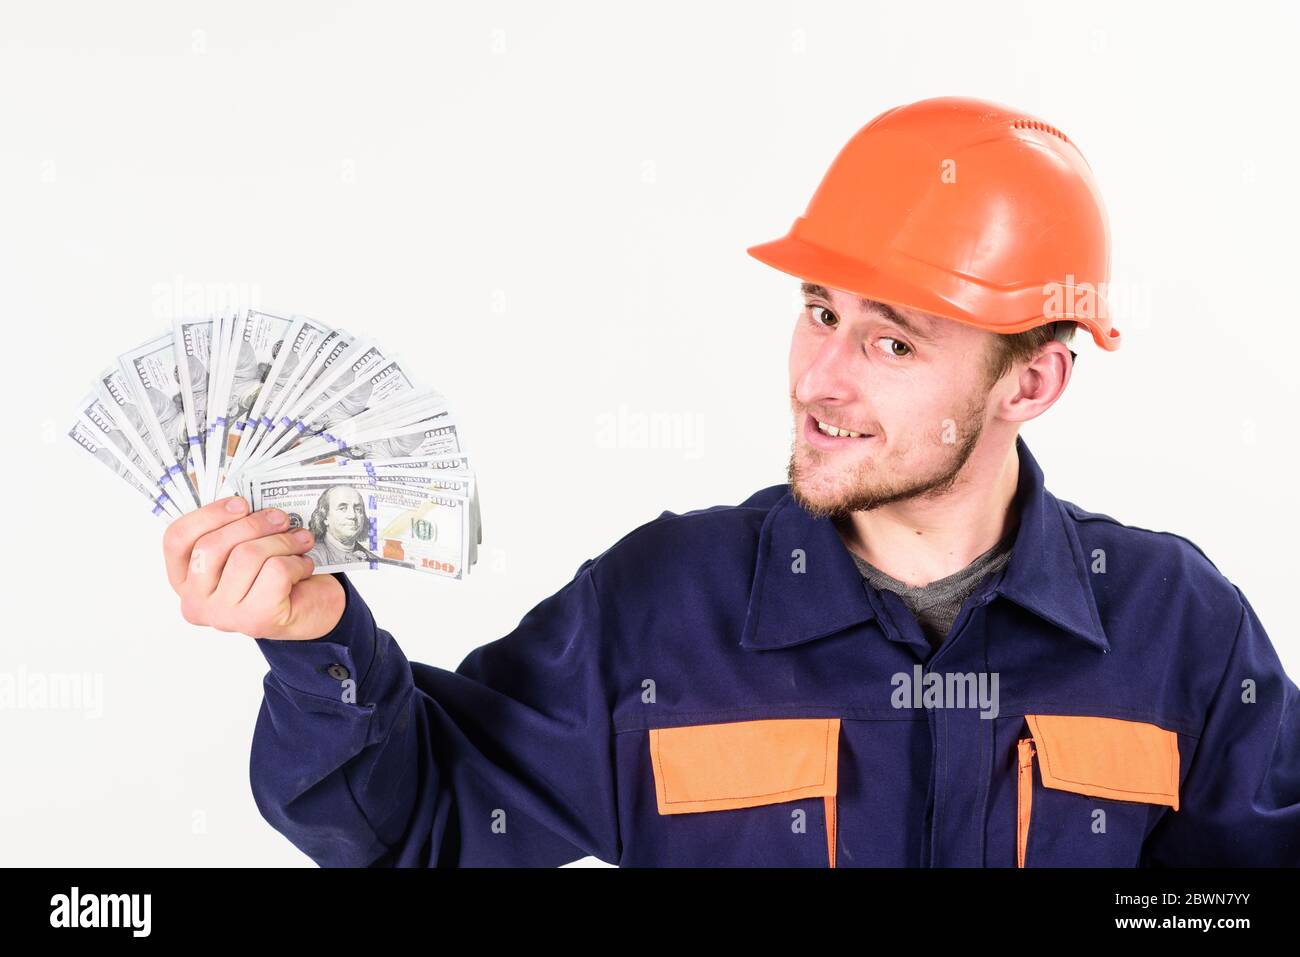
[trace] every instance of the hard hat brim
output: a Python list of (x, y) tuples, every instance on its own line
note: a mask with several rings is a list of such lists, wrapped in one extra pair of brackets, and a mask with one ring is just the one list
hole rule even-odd
[[(1109, 322), (1101, 322), (1093, 316), (1065, 309), (1049, 318), (1043, 314), (1044, 290), (1030, 287), (1009, 295), (1006, 290), (995, 290), (969, 279), (907, 257), (895, 256), (887, 266), (875, 267), (820, 247), (789, 234), (782, 238), (748, 247), (747, 253), (758, 261), (797, 278), (898, 307), (910, 308), (995, 333), (1011, 334), (1025, 331), (1050, 321), (1071, 320), (1088, 329), (1097, 345), (1110, 352), (1120, 347), (1121, 335)], [(998, 316), (987, 302), (995, 296), (1003, 303)], [(1104, 301), (1099, 312), (1107, 313)]]

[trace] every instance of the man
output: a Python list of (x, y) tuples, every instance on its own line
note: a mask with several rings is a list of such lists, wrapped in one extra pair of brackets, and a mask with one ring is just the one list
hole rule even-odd
[(369, 531), (369, 521), (361, 491), (347, 486), (334, 486), (322, 493), (308, 522), (308, 528), (316, 543), (304, 555), (318, 565), (334, 565), (360, 561), (378, 561), (378, 556), (367, 548), (362, 539)]
[(1300, 713), (1296, 692), (1248, 601), (1189, 540), (1124, 524), (1052, 496), (1018, 429), (1053, 406), (1073, 374), (1069, 332), (1081, 326), (1107, 351), (1120, 345), (1105, 308), (1109, 233), (1084, 157), (1057, 128), (991, 103), (946, 97), (888, 110), (845, 146), (788, 236), (749, 252), (801, 280), (804, 303), (791, 341), (789, 389), (796, 430), (788, 483), (760, 490), (740, 504), (660, 516), (582, 564), (568, 585), (530, 610), (513, 633), (472, 652), (455, 672), (410, 663), (344, 575), (317, 575), (281, 514), (228, 499), (175, 521), (164, 538), (168, 572), (188, 620), (254, 636), (271, 666), (252, 749), (252, 791), (264, 817), (320, 865), (560, 864), (587, 855), (627, 865), (975, 866), (1300, 864)]

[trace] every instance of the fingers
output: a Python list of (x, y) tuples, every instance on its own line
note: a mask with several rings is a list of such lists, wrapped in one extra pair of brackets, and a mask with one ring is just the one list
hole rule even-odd
[(187, 622), (260, 637), (308, 640), (328, 633), (339, 620), (346, 606), (346, 593), (334, 575), (314, 576), (315, 564), (305, 553), (315, 545), (314, 536), (307, 529), (289, 529), (289, 515), (275, 508), (250, 513), (248, 503), (237, 496), (215, 502), (172, 521), (164, 535), (164, 555), (169, 582), (181, 598), (181, 613)]
[[(296, 557), (311, 549), (314, 544), (314, 536), (306, 529), (298, 529), (294, 531), (268, 535), (240, 542), (230, 549), (211, 600), (216, 607), (230, 607), (244, 601), (253, 585), (273, 559), (283, 557)], [(302, 567), (300, 562), (273, 563), (277, 569), (282, 567), (296, 572)], [(271, 571), (273, 577), (279, 572)]]
[(224, 569), (234, 549), (247, 542), (286, 531), (288, 527), (288, 515), (279, 509), (267, 509), (247, 515), (243, 518), (224, 525), (201, 536), (193, 545), (184, 592), (192, 597), (205, 598), (215, 592), (220, 583)]
[(241, 519), (248, 511), (248, 503), (237, 495), (224, 499), (218, 500), (174, 520), (168, 526), (163, 537), (163, 551), (169, 583), (173, 589), (178, 591), (187, 579), (192, 552), (195, 542), (205, 535)]

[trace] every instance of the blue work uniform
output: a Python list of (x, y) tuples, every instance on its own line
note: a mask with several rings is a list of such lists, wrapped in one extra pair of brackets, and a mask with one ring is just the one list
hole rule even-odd
[(1131, 527), (1053, 496), (1022, 438), (1018, 440), (1017, 528), (1011, 560), (975, 588), (937, 652), (897, 595), (867, 585), (830, 520), (813, 518), (782, 484), (758, 491), (740, 505), (662, 514), (582, 564), (567, 585), (532, 608), (510, 634), (471, 652), (454, 672), (409, 661), (344, 574), (347, 608), (331, 633), (309, 642), (258, 640), (270, 667), (251, 751), (251, 785), (265, 820), (321, 866), (557, 865), (589, 855), (621, 865), (1043, 866), (1300, 865), (1300, 711), (1296, 691), (1249, 602), (1192, 542), (1175, 534)]

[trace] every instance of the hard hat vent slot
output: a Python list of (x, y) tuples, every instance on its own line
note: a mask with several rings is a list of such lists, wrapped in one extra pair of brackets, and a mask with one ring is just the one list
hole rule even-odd
[(1064, 133), (1052, 126), (1039, 121), (1026, 119), (1020, 119), (1013, 121), (1013, 128), (1020, 129), (1033, 129), (1051, 134), (1059, 138), (1067, 144), (1071, 142)]

